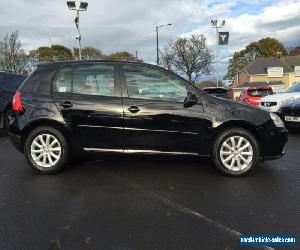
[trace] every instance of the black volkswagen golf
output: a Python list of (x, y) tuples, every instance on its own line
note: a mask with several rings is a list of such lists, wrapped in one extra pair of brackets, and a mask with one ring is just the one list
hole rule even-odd
[(41, 174), (51, 174), (62, 170), (69, 159), (83, 152), (137, 154), (197, 155), (210, 157), (218, 169), (225, 174), (235, 176), (245, 174), (255, 167), (260, 160), (272, 160), (283, 156), (283, 149), (288, 137), (286, 129), (281, 119), (276, 115), (263, 110), (246, 105), (215, 97), (195, 88), (182, 78), (160, 67), (141, 63), (129, 62), (85, 61), (69, 61), (41, 65), (22, 85), (15, 95), (13, 102), (14, 115), (9, 125), (10, 137), (13, 143), (25, 156), (30, 165)]

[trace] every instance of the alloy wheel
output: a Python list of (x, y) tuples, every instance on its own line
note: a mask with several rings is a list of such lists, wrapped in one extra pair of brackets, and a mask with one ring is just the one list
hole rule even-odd
[(253, 159), (254, 154), (252, 145), (251, 144), (245, 137), (241, 136), (232, 136), (230, 137), (224, 141), (220, 149), (220, 157), (223, 164), (226, 168), (232, 171), (242, 171), (249, 167)]
[(62, 154), (62, 148), (60, 143), (56, 137), (50, 134), (42, 134), (35, 137), (36, 138), (32, 141), (31, 148), (31, 156), (33, 160), (39, 167), (46, 168), (50, 168), (56, 165), (60, 159)]

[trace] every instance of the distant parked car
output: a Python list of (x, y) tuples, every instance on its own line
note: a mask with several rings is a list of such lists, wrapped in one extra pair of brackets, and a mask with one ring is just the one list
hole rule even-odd
[(286, 100), (293, 98), (300, 98), (300, 82), (298, 83), (296, 83), (285, 91), (286, 92), (276, 94), (274, 95), (265, 97), (261, 99), (260, 107), (267, 109), (269, 111), (276, 113), (278, 113), (281, 106)]
[(247, 87), (242, 90), (241, 93), (240, 98), (239, 96), (238, 101), (254, 106), (259, 106), (260, 102), (261, 99), (266, 96), (273, 95), (273, 92), (272, 87), (268, 86), (263, 86), (259, 87)]
[(228, 90), (224, 88), (220, 87), (206, 87), (208, 88), (204, 88), (203, 91), (207, 93), (216, 97), (218, 97), (226, 99), (230, 99), (230, 96)]
[(300, 98), (292, 98), (294, 99), (289, 99), (283, 103), (279, 111), (280, 115), (285, 122), (286, 126), (292, 128), (300, 128)]
[(0, 128), (2, 127), (7, 128), (8, 124), (9, 117), (11, 116), (12, 112), (11, 106), (13, 97), (15, 93), (20, 86), (23, 81), (25, 80), (26, 76), (18, 74), (16, 74), (5, 72), (0, 72)]

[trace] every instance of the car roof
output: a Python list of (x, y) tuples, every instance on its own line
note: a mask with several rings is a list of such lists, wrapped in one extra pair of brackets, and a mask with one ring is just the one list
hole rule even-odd
[(26, 75), (17, 73), (8, 72), (4, 71), (0, 71), (0, 74), (11, 75), (17, 76), (21, 76), (26, 77)]
[(206, 87), (202, 89), (204, 90), (209, 89), (214, 90), (215, 89), (219, 89), (228, 90), (226, 88), (222, 87)]
[(94, 63), (109, 63), (128, 64), (144, 65), (161, 68), (166, 69), (162, 67), (152, 64), (141, 62), (134, 61), (120, 60), (69, 60), (65, 61), (59, 61), (47, 63), (43, 63), (38, 65), (38, 67), (51, 66), (57, 66), (72, 65), (76, 65)]

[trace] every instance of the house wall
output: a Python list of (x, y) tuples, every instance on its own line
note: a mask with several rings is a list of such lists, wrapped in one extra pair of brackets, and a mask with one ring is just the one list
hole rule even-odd
[(248, 74), (246, 73), (248, 72), (242, 71), (244, 72), (240, 72), (239, 75), (239, 80), (238, 78), (239, 82), (239, 83), (243, 83), (251, 81), (250, 80), (250, 78)]
[(300, 82), (300, 76), (295, 76), (295, 74), (291, 74), (290, 77), (290, 87), (293, 83), (297, 82)]
[(284, 89), (288, 88), (294, 82), (294, 78), (292, 78), (291, 74), (284, 74), (283, 77), (279, 77), (269, 78), (268, 75), (251, 75), (250, 77), (250, 81), (253, 82), (269, 82), (267, 83), (274, 81), (282, 81), (284, 84)]

